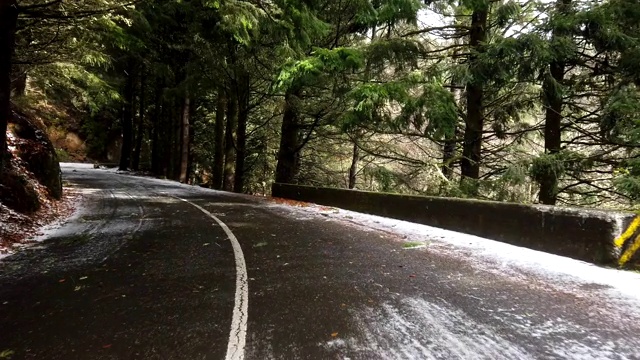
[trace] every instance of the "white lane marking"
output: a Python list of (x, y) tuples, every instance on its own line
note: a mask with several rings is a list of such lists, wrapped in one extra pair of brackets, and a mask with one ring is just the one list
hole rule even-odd
[(246, 265), (242, 249), (237, 239), (228, 226), (217, 217), (202, 207), (196, 204), (182, 198), (176, 197), (176, 198), (192, 205), (216, 221), (224, 231), (228, 237), (232, 245), (234, 253), (236, 268), (236, 285), (235, 298), (230, 335), (225, 360), (240, 360), (244, 359), (244, 355), (246, 340), (247, 319), (248, 311), (248, 286)]

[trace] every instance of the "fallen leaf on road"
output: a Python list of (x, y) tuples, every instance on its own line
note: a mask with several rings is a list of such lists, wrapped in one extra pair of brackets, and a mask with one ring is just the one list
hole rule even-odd
[(335, 332), (330, 335), (333, 337), (337, 337), (338, 336), (338, 332)]
[(111, 348), (112, 344), (106, 344), (101, 347), (104, 349), (106, 349)]
[(411, 275), (409, 275), (409, 277), (414, 278), (417, 276), (413, 274)]
[(408, 243), (404, 243), (402, 247), (405, 249), (413, 249), (422, 248), (426, 247), (426, 244), (423, 242), (406, 242)]
[(59, 283), (62, 283), (66, 281), (66, 279), (61, 279), (60, 278)]
[(84, 277), (80, 277), (79, 280), (84, 280), (88, 278), (87, 276), (82, 276)]
[(0, 359), (7, 359), (11, 358), (14, 354), (14, 351), (10, 350), (4, 350), (0, 352)]
[(211, 244), (209, 243), (204, 243), (203, 246), (208, 246)]
[(266, 242), (261, 242), (256, 244), (255, 243), (254, 247), (262, 247), (268, 245), (268, 243)]

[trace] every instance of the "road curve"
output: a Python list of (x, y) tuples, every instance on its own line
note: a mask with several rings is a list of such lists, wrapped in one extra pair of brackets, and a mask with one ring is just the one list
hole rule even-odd
[[(600, 283), (563, 275), (561, 267), (586, 265), (558, 257), (557, 268), (540, 272), (518, 267), (516, 262), (486, 264), (486, 258), (464, 247), (444, 245), (440, 239), (432, 239), (433, 246), (409, 250), (402, 248), (407, 234), (372, 229), (350, 216), (338, 217), (274, 205), (267, 200), (197, 188), (161, 180), (130, 176), (84, 166), (64, 165), (64, 179), (85, 194), (83, 206), (65, 225), (49, 234), (46, 242), (0, 261), (0, 359), (499, 359), (640, 359), (640, 297)], [(509, 247), (495, 259), (508, 259), (511, 250), (518, 256), (538, 256), (536, 252)], [(247, 284), (239, 281), (238, 246), (246, 265)], [(640, 284), (634, 275), (611, 270), (607, 276), (631, 279), (630, 286)], [(244, 334), (234, 325), (237, 312), (247, 322)], [(238, 308), (238, 298), (245, 290), (248, 300)]]

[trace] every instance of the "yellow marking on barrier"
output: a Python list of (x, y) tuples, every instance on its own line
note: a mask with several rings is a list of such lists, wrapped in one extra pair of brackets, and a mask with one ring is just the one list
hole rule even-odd
[(615, 246), (618, 248), (622, 247), (627, 240), (632, 237), (635, 232), (637, 231), (640, 226), (640, 216), (636, 216), (624, 233), (617, 238), (614, 242)]
[(618, 262), (619, 266), (623, 266), (631, 259), (638, 249), (640, 249), (640, 235), (639, 235), (635, 238), (634, 242), (631, 245), (623, 254), (620, 258)]

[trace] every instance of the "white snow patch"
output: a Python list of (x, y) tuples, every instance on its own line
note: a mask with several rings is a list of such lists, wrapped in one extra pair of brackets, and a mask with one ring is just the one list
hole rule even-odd
[(533, 359), (528, 353), (518, 345), (511, 342), (492, 329), (478, 323), (461, 311), (416, 298), (407, 298), (397, 305), (386, 303), (379, 308), (371, 308), (354, 314), (355, 320), (362, 332), (362, 339), (351, 338), (340, 341), (333, 340), (322, 345), (327, 348), (359, 353), (384, 359)]
[(90, 163), (72, 163), (64, 162), (59, 164), (63, 170), (72, 169), (70, 170), (79, 169), (93, 169), (94, 165)]
[[(627, 359), (637, 356), (636, 345), (624, 339), (613, 341), (601, 341), (595, 336), (590, 335), (591, 331), (572, 323), (559, 319), (536, 326), (529, 322), (519, 324), (517, 319), (511, 319), (504, 325), (508, 328), (516, 324), (515, 329), (505, 334), (503, 325), (489, 326), (481, 324), (464, 312), (446, 304), (438, 304), (419, 298), (406, 298), (395, 304), (385, 303), (378, 308), (369, 308), (359, 311), (354, 311), (353, 315), (362, 335), (357, 338), (335, 339), (318, 345), (325, 348), (347, 354), (357, 353), (367, 357), (386, 359), (533, 359), (545, 352), (549, 358), (558, 357), (568, 359), (605, 359), (614, 358)], [(519, 344), (517, 339), (532, 339), (540, 339), (532, 344)]]
[(4, 253), (0, 253), (0, 261), (5, 258), (14, 254), (14, 252), (9, 250), (6, 250), (8, 251)]
[(9, 152), (14, 153), (16, 152), (16, 146), (11, 144), (14, 144), (16, 140), (16, 138), (12, 131), (8, 131), (6, 132), (7, 140), (7, 147), (9, 151)]
[[(25, 243), (13, 244), (11, 247), (3, 249), (6, 253), (0, 253), (0, 261), (5, 258), (14, 254), (18, 251), (24, 249), (29, 248), (31, 249), (38, 248), (40, 243), (59, 234), (60, 230), (63, 226), (65, 224), (78, 218), (85, 212), (85, 208), (82, 203), (82, 201), (74, 201), (74, 212), (68, 217), (60, 219), (41, 227), (37, 230), (37, 234), (25, 240)], [(89, 188), (85, 189), (80, 188), (74, 190), (82, 196), (78, 199), (82, 199), (85, 195), (99, 190)], [(5, 226), (5, 224), (0, 223), (0, 229)], [(13, 211), (5, 207), (3, 208), (11, 211)]]

